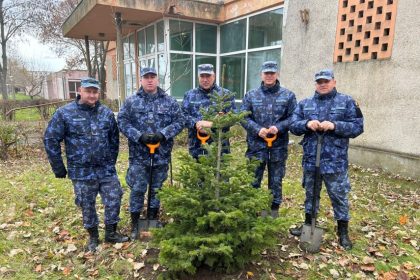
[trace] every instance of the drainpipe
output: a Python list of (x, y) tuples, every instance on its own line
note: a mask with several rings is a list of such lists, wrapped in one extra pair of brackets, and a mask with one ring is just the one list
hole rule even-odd
[(123, 45), (122, 34), (122, 22), (121, 15), (120, 11), (115, 13), (116, 30), (117, 38), (116, 42), (117, 54), (117, 70), (118, 82), (119, 88), (118, 86), (119, 100), (120, 106), (121, 108), (121, 104), (125, 101), (126, 96), (125, 95), (125, 91), (124, 70), (124, 65), (123, 61), (124, 55)]

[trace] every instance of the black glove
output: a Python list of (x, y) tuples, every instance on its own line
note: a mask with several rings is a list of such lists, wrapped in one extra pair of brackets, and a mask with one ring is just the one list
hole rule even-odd
[(139, 142), (144, 144), (148, 144), (152, 143), (151, 140), (152, 142), (152, 138), (154, 134), (149, 134), (146, 133), (142, 134), (139, 140)]
[(67, 172), (65, 168), (64, 168), (60, 170), (55, 173), (55, 177), (58, 178), (66, 178)]
[(165, 139), (164, 135), (162, 133), (158, 132), (159, 133), (153, 134), (152, 141), (152, 143), (156, 143), (164, 141)]

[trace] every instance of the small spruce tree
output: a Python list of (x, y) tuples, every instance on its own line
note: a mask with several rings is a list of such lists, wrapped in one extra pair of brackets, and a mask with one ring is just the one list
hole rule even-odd
[(214, 92), (211, 97), (214, 105), (202, 111), (203, 119), (210, 120), (214, 124), (210, 132), (214, 141), (211, 145), (206, 144), (207, 155), (200, 157), (198, 162), (186, 153), (181, 156), (181, 164), (177, 167), (179, 173), (178, 184), (173, 187), (163, 188), (159, 193), (159, 197), (166, 215), (170, 222), (164, 227), (153, 232), (153, 241), (160, 247), (159, 262), (166, 267), (172, 276), (182, 273), (194, 274), (199, 266), (206, 265), (215, 270), (229, 272), (243, 267), (247, 263), (260, 257), (262, 251), (275, 245), (277, 240), (277, 234), (283, 224), (281, 219), (264, 218), (258, 215), (262, 210), (266, 210), (271, 203), (272, 198), (268, 191), (251, 187), (254, 172), (257, 163), (248, 161), (245, 157), (236, 158), (229, 154), (222, 155), (222, 140), (229, 137), (229, 132), (223, 132), (223, 128), (230, 127), (238, 123), (246, 116), (247, 112), (237, 113), (232, 111), (222, 114), (229, 105), (228, 101), (232, 98), (231, 94), (224, 93), (220, 95)]

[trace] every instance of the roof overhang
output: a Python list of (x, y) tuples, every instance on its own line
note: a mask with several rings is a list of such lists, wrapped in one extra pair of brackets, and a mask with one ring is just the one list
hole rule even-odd
[(184, 19), (198, 19), (202, 21), (217, 23), (223, 22), (225, 16), (224, 5), (222, 4), (203, 1), (179, 0), (175, 1), (171, 0), (150, 0), (146, 1), (130, 0), (82, 0), (67, 19), (62, 27), (64, 37), (82, 39), (86, 36), (93, 40), (116, 40), (115, 12), (120, 12), (123, 21), (122, 32), (125, 35), (166, 16)]

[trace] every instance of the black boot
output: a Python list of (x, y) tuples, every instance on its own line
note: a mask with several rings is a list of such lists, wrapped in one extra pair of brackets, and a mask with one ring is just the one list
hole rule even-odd
[(138, 229), (140, 213), (138, 212), (132, 212), (131, 215), (131, 220), (132, 228), (130, 236), (131, 240), (133, 241), (137, 239), (138, 239), (139, 233), (139, 227)]
[(94, 227), (92, 228), (88, 228), (87, 230), (89, 234), (89, 239), (87, 247), (87, 251), (91, 252), (95, 252), (99, 243), (99, 238), (98, 227)]
[(150, 219), (155, 220), (159, 219), (158, 218), (159, 210), (159, 208), (150, 208), (148, 214), (147, 212), (147, 217), (150, 221)]
[(272, 204), (271, 209), (271, 217), (275, 219), (279, 217), (279, 205), (277, 204)]
[(337, 222), (338, 228), (337, 233), (339, 237), (339, 243), (345, 250), (349, 250), (352, 249), (352, 243), (348, 235), (348, 221), (338, 220)]
[(126, 236), (122, 235), (121, 234), (117, 232), (117, 224), (113, 224), (111, 225), (105, 225), (105, 241), (111, 243), (119, 243), (128, 242), (129, 240), (130, 239)]
[[(289, 230), (289, 231), (293, 236), (297, 236), (297, 237), (301, 236), (302, 232), (303, 225), (300, 226)], [(307, 213), (305, 213), (305, 219), (304, 224), (309, 225), (311, 224), (312, 215)]]

